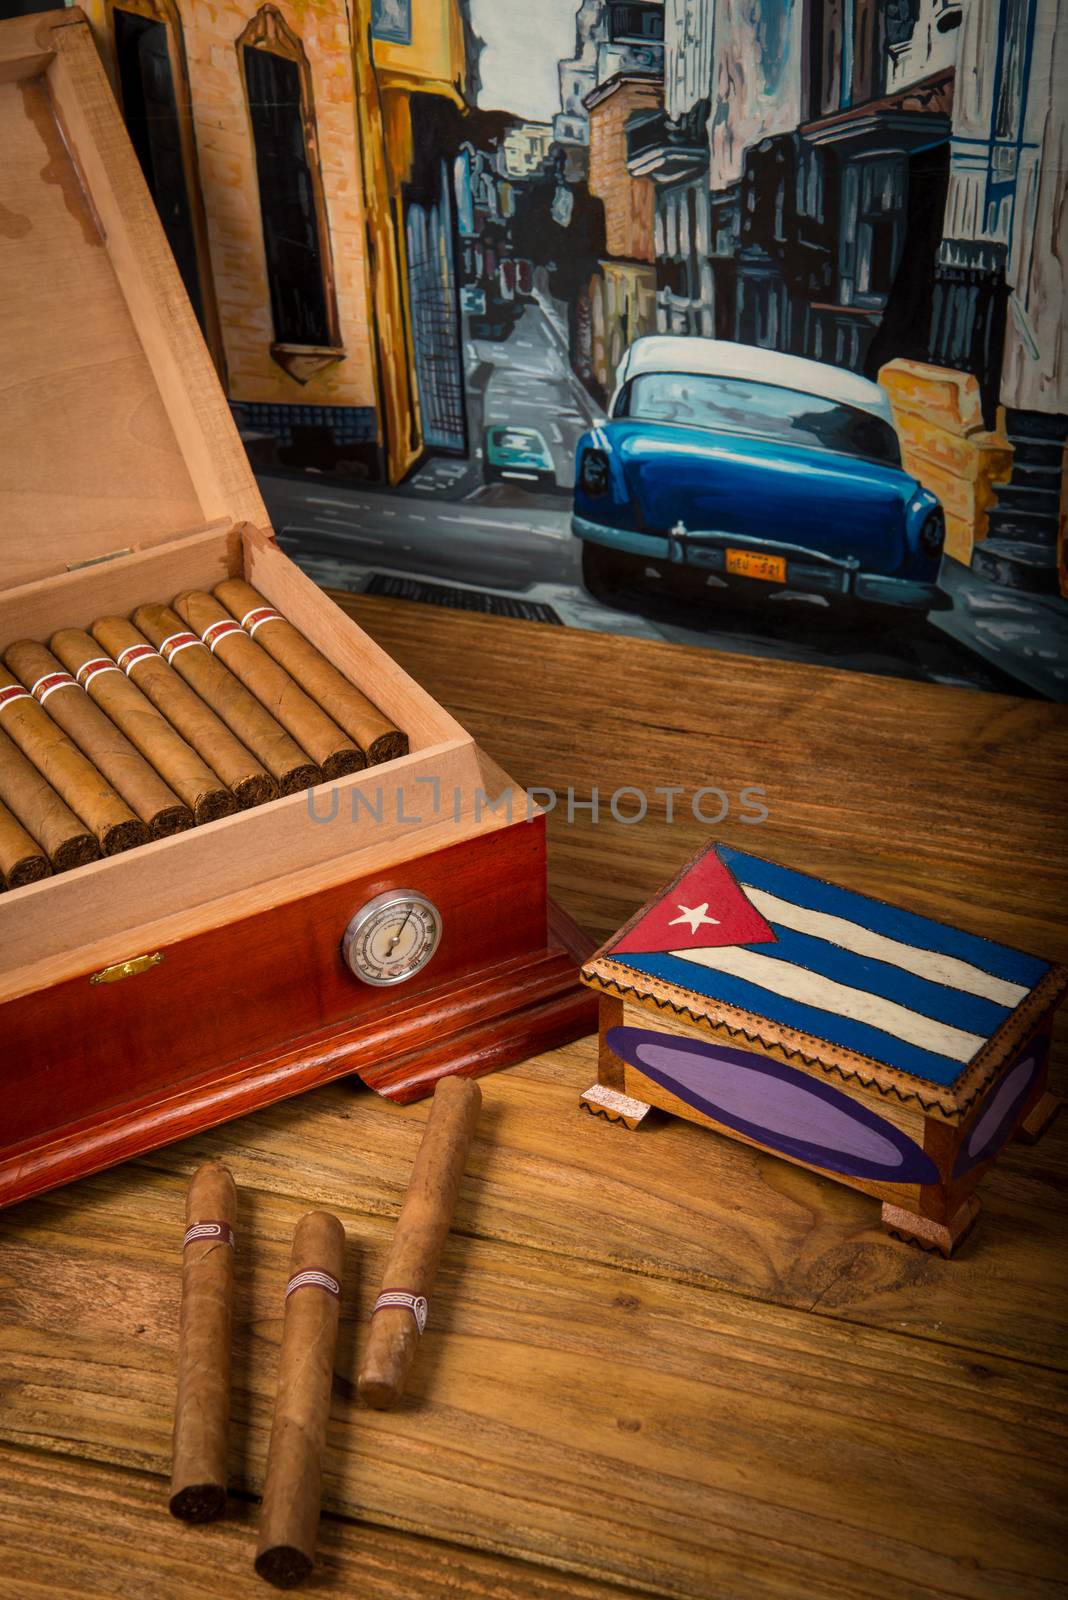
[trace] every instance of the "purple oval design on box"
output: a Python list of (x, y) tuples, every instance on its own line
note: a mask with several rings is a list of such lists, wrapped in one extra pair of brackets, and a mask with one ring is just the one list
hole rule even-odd
[(608, 1030), (605, 1041), (618, 1055), (690, 1106), (730, 1128), (778, 1152), (842, 1176), (914, 1184), (935, 1184), (941, 1180), (932, 1157), (898, 1128), (838, 1090), (771, 1059), (728, 1047), (636, 1028), (618, 1027)]
[(1005, 1076), (986, 1096), (967, 1139), (958, 1154), (953, 1176), (958, 1177), (996, 1155), (1011, 1134), (1023, 1105), (1045, 1065), (1049, 1040), (1034, 1040), (1011, 1067)]

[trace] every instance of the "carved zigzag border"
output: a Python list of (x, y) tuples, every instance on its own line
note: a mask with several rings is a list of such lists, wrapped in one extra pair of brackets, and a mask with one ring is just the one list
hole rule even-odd
[(925, 1113), (936, 1111), (949, 1122), (958, 1123), (980, 1092), (980, 1085), (965, 1102), (948, 1105), (938, 1096), (928, 1100), (915, 1089), (905, 1090), (895, 1083), (882, 1082), (858, 1069), (850, 1069), (836, 1062), (825, 1060), (778, 1040), (770, 1040), (762, 1035), (722, 1019), (714, 1020), (682, 1003), (643, 991), (621, 981), (593, 974), (586, 970), (582, 979), (589, 987), (617, 995), (620, 999), (632, 998), (643, 1007), (652, 1004), (659, 1010), (672, 1012), (713, 1035), (721, 1030), (734, 1039), (781, 1053), (790, 1062), (799, 1061), (829, 1076), (836, 1076), (843, 1082), (855, 1082), (876, 1090), (884, 1098), (893, 1098), (904, 1104), (918, 1104)]

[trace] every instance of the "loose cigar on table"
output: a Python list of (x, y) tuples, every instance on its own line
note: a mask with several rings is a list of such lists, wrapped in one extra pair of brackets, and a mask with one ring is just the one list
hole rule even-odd
[(39, 844), (56, 873), (70, 870), (99, 858), (100, 850), (97, 840), (5, 733), (0, 732), (0, 798)]
[(255, 1564), (256, 1573), (279, 1588), (295, 1587), (313, 1568), (321, 1497), (322, 1465), (330, 1407), (345, 1241), (344, 1229), (336, 1217), (318, 1211), (303, 1217), (295, 1230), (287, 1285), (275, 1408), (269, 1450)]
[(94, 834), (104, 854), (109, 856), (149, 842), (149, 829), (17, 679), (5, 668), (0, 666), (0, 720), (4, 729), (66, 804)]
[(174, 598), (174, 609), (215, 655), (275, 717), (318, 764), (327, 780), (336, 780), (366, 767), (365, 754), (271, 656), (254, 640), (211, 594), (190, 590)]
[(322, 773), (279, 723), (187, 627), (170, 607), (147, 603), (136, 610), (131, 620), (161, 655), (258, 759), (277, 782), (282, 794), (288, 795), (311, 787), (321, 781)]
[(40, 880), (51, 875), (51, 867), (38, 844), (6, 806), (0, 801), (0, 880), (6, 887), (14, 889)]
[(225, 1166), (212, 1162), (200, 1167), (190, 1183), (186, 1204), (186, 1225), (183, 1240), (177, 1387), (169, 1507), (174, 1516), (191, 1523), (216, 1519), (225, 1507), (227, 1492), (232, 1318), (237, 1195), (233, 1178)]
[(67, 629), (52, 636), (52, 647), (99, 708), (120, 728), (158, 775), (172, 788), (198, 825), (234, 814), (239, 807), (235, 798), (200, 756), (153, 707), (146, 697), (108, 657), (103, 657), (93, 636), (81, 630)]
[(279, 794), (278, 784), (254, 756), (126, 618), (111, 616), (97, 620), (92, 627), (93, 637), (174, 728), (200, 756), (236, 798), (242, 810), (275, 799)]
[(467, 1156), (483, 1098), (476, 1082), (452, 1076), (437, 1083), (430, 1113), (388, 1255), (381, 1292), (374, 1309), (358, 1380), (358, 1393), (365, 1403), (378, 1410), (392, 1409), (399, 1404), (428, 1314), (428, 1302), (452, 1219)]
[(290, 622), (275, 611), (258, 591), (241, 579), (229, 579), (216, 586), (212, 592), (257, 643), (283, 667), (363, 751), (369, 765), (378, 764), (408, 754), (408, 738), (308, 640)]
[[(68, 652), (62, 662), (42, 645), (29, 640), (16, 642), (6, 650), (5, 661), (54, 720), (145, 823), (154, 837), (160, 838), (193, 827), (193, 815), (122, 732), (65, 667), (78, 671), (74, 656)], [(91, 657), (100, 655), (93, 647)]]

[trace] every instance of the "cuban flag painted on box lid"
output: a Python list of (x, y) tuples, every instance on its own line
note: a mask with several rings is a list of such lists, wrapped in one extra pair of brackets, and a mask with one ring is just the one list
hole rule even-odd
[(662, 896), (630, 923), (602, 954), (639, 974), (685, 990), (709, 1002), (743, 1010), (940, 1086), (951, 1086), (1050, 970), (1049, 962), (724, 845), (709, 846)]

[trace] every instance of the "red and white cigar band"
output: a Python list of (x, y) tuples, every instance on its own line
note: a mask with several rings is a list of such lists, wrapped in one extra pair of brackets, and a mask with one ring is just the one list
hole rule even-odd
[(295, 1275), (290, 1279), (286, 1289), (286, 1300), (297, 1291), (306, 1287), (314, 1287), (322, 1289), (340, 1299), (340, 1285), (332, 1275), (317, 1269), (307, 1269)]
[(28, 700), (32, 700), (32, 696), (22, 685), (13, 685), (9, 687), (0, 688), (0, 710), (4, 709), (7, 705), (24, 698)]
[(254, 637), (257, 628), (270, 621), (285, 621), (278, 612), (268, 607), (260, 607), (249, 611), (241, 620), (240, 626), (249, 632), (250, 637)]
[(232, 619), (224, 619), (209, 625), (202, 633), (201, 637), (202, 641), (214, 654), (217, 644), (224, 638), (231, 635), (240, 635), (244, 638), (244, 630), (241, 624)]
[(415, 1321), (420, 1335), (425, 1331), (428, 1315), (428, 1302), (425, 1297), (413, 1295), (405, 1290), (382, 1290), (376, 1301), (372, 1312), (372, 1316), (382, 1309), (391, 1308), (405, 1309), (410, 1311)]
[(76, 675), (78, 684), (87, 689), (93, 679), (102, 673), (119, 670), (115, 663), (109, 658), (101, 657), (89, 660), (80, 667)]
[(218, 1240), (228, 1245), (231, 1249), (235, 1249), (235, 1235), (229, 1224), (224, 1221), (202, 1221), (188, 1227), (183, 1237), (183, 1250), (191, 1243), (201, 1241)]
[(143, 661), (154, 658), (158, 658), (158, 652), (148, 644), (136, 644), (125, 648), (116, 659), (118, 667), (129, 677), (134, 666)]
[(202, 643), (196, 635), (188, 631), (183, 631), (167, 637), (159, 646), (159, 652), (168, 663), (172, 663), (176, 655), (191, 647), (198, 646)]
[(75, 679), (68, 672), (57, 672), (47, 674), (38, 679), (31, 689), (31, 694), (43, 706), (50, 695), (61, 689), (69, 687), (78, 687)]

